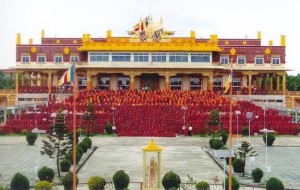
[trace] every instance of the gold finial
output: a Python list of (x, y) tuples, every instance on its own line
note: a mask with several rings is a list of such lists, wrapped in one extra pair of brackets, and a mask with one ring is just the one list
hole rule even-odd
[(21, 34), (19, 33), (17, 33), (16, 41), (16, 45), (20, 45), (21, 43)]
[(214, 35), (210, 35), (210, 42), (214, 43), (218, 43), (218, 37), (215, 33)]
[(286, 42), (285, 38), (286, 36), (285, 35), (281, 35), (281, 44), (279, 45), (284, 46), (286, 46)]
[(191, 38), (195, 38), (195, 31), (190, 31), (190, 36)]
[(269, 40), (269, 46), (273, 46), (273, 41), (271, 40)]
[(111, 38), (112, 36), (112, 31), (111, 30), (107, 30), (107, 38)]
[(31, 37), (29, 40), (29, 44), (32, 45), (33, 43), (33, 39)]
[(257, 39), (261, 39), (261, 31), (257, 31)]
[(43, 30), (41, 30), (41, 38), (44, 38), (45, 36), (45, 31)]

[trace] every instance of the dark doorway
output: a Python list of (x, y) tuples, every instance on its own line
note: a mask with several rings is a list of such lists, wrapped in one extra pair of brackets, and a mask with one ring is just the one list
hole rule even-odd
[(158, 74), (142, 74), (141, 77), (141, 89), (144, 90), (158, 90), (159, 88), (159, 78)]

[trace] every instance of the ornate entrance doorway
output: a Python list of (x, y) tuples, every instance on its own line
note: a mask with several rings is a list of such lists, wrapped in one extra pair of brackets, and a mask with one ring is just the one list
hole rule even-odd
[(141, 77), (141, 89), (144, 90), (158, 90), (159, 88), (159, 78), (158, 74), (142, 74)]

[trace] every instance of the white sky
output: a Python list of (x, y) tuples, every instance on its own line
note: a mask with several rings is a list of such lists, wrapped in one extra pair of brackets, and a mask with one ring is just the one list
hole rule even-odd
[(208, 38), (210, 34), (218, 34), (219, 38), (256, 38), (258, 30), (262, 32), (262, 45), (268, 45), (268, 40), (273, 40), (273, 45), (280, 45), (280, 35), (286, 35), (286, 67), (296, 70), (288, 74), (297, 74), (300, 70), (298, 63), (298, 45), (300, 45), (300, 27), (299, 23), (300, 13), (300, 3), (296, 0), (202, 0), (89, 0), (0, 0), (0, 68), (6, 68), (15, 66), (15, 51), (16, 33), (22, 33), (22, 43), (28, 43), (28, 38), (33, 38), (34, 43), (40, 43), (40, 31), (44, 28), (46, 37), (82, 37), (82, 33), (90, 33), (92, 37), (105, 37), (107, 29), (112, 29), (112, 36), (127, 36), (127, 30), (132, 30), (134, 25), (138, 22), (140, 18), (152, 15), (154, 21), (158, 21), (162, 18), (166, 29), (175, 30), (175, 36), (190, 36), (190, 30), (196, 31), (196, 37)]

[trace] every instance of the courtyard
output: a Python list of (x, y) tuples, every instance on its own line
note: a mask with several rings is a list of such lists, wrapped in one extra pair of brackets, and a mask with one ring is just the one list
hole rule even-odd
[[(223, 169), (217, 165), (215, 161), (206, 152), (204, 147), (208, 145), (209, 138), (203, 137), (174, 137), (170, 138), (160, 137), (110, 137), (96, 136), (92, 137), (93, 145), (97, 147), (95, 151), (83, 166), (78, 173), (79, 183), (78, 189), (87, 189), (87, 181), (91, 176), (98, 175), (110, 179), (117, 170), (123, 170), (129, 174), (131, 183), (129, 188), (134, 190), (139, 189), (142, 181), (142, 147), (148, 144), (151, 139), (164, 148), (162, 154), (162, 175), (171, 170), (178, 174), (181, 178), (182, 182), (188, 182), (188, 175), (198, 182), (202, 180), (206, 181), (210, 184), (221, 184), (224, 177)], [(9, 185), (14, 173), (19, 172), (27, 176), (32, 186), (38, 180), (36, 170), (37, 166), (48, 166), (54, 169), (56, 168), (54, 160), (38, 154), (38, 148), (42, 146), (41, 139), (46, 138), (41, 136), (34, 146), (28, 146), (26, 141), (25, 136), (0, 136), (0, 183)], [(300, 159), (300, 137), (294, 136), (281, 136), (276, 138), (273, 147), (268, 147), (268, 165), (271, 169), (267, 177), (275, 177), (283, 181), (286, 189), (300, 189), (300, 167), (297, 163)], [(265, 171), (266, 166), (265, 153), (265, 147), (261, 136), (251, 137), (252, 145), (259, 155), (252, 161), (250, 166), (251, 170), (258, 167)], [(247, 185), (252, 184), (249, 177), (241, 177), (235, 174), (234, 175), (239, 181)], [(233, 149), (237, 148), (236, 139), (233, 139)], [(243, 140), (247, 141), (248, 137), (238, 139), (240, 144)], [(249, 165), (246, 165), (246, 176), (248, 175), (248, 171)], [(220, 185), (215, 189), (222, 189)], [(218, 179), (217, 183), (214, 179)]]

